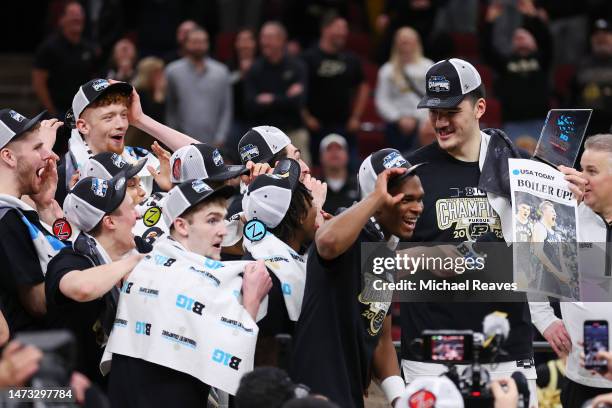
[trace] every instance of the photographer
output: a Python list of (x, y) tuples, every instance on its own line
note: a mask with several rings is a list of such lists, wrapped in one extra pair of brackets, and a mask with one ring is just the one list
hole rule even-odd
[(373, 301), (367, 298), (368, 287), (362, 288), (363, 280), (373, 279), (372, 271), (364, 270), (361, 258), (363, 242), (389, 243), (392, 247), (399, 237), (406, 239), (411, 237), (417, 219), (423, 210), (422, 198), (424, 194), (419, 177), (415, 175), (415, 168), (396, 149), (382, 149), (369, 156), (360, 166), (359, 178), (362, 200), (334, 217), (316, 231), (315, 240), (308, 253), (306, 284), (302, 309), (296, 330), (291, 368), (291, 378), (307, 385), (315, 392), (326, 396), (342, 407), (364, 407), (364, 397), (372, 377), (378, 378), (389, 402), (393, 404), (405, 387), (399, 372), (396, 354), (391, 338), (390, 293), (387, 301)]
[[(602, 134), (589, 137), (586, 141), (580, 163), (583, 170), (582, 176), (586, 181), (584, 200), (578, 208), (578, 222), (580, 226), (578, 241), (588, 245), (580, 245), (579, 258), (579, 266), (582, 276), (582, 283), (588, 283), (593, 277), (597, 283), (609, 276), (610, 263), (606, 261), (612, 236), (612, 134)], [(560, 302), (562, 320), (556, 318), (552, 308), (547, 302), (530, 303), (534, 324), (559, 356), (568, 355), (566, 375), (566, 384), (561, 393), (561, 400), (564, 406), (578, 407), (588, 400), (602, 393), (605, 389), (612, 388), (612, 378), (608, 377), (602, 378), (580, 367), (579, 361), (580, 349), (579, 345), (583, 340), (583, 322), (587, 320), (598, 320), (603, 319), (612, 322), (612, 310), (609, 302), (598, 302), (593, 300), (606, 300), (611, 292), (605, 291), (595, 299), (587, 298), (585, 302)], [(588, 296), (592, 293), (588, 291), (582, 294)]]

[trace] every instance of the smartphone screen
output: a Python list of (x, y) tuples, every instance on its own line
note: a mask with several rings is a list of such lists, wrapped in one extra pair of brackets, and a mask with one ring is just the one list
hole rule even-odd
[(609, 347), (608, 322), (605, 320), (589, 320), (584, 322), (584, 342), (585, 364), (585, 369), (602, 369), (607, 367), (607, 364), (606, 360), (599, 360), (596, 358), (598, 351), (608, 351)]
[(431, 361), (464, 361), (466, 349), (465, 343), (466, 337), (463, 335), (432, 335), (431, 340)]

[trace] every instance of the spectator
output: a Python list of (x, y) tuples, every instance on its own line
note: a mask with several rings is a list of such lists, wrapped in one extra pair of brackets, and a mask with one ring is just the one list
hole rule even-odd
[(50, 114), (63, 118), (66, 112), (71, 105), (73, 95), (80, 85), (88, 81), (94, 73), (96, 53), (93, 45), (83, 40), (82, 35), (84, 24), (84, 12), (82, 6), (77, 1), (71, 1), (65, 7), (59, 22), (59, 31), (53, 34), (43, 42), (37, 50), (32, 73), (32, 85), (39, 101)]
[(593, 16), (602, 16), (604, 12), (601, 6), (607, 1), (590, 1), (586, 2), (571, 0), (538, 0), (537, 3), (545, 10), (550, 22), (549, 24), (552, 35), (554, 39), (554, 60), (555, 64), (578, 64), (587, 51), (589, 23), (587, 13)]
[(590, 39), (591, 43), (591, 54), (584, 59), (577, 69), (573, 85), (573, 107), (593, 108), (593, 112), (586, 134), (608, 133), (611, 127), (612, 107), (612, 28), (608, 20), (599, 19), (594, 24)]
[(203, 29), (198, 28), (187, 32), (185, 47), (185, 57), (168, 65), (166, 69), (166, 75), (168, 83), (166, 106), (166, 120), (169, 126), (186, 133), (200, 141), (220, 146), (224, 142), (229, 129), (230, 122), (232, 115), (232, 98), (229, 72), (223, 64), (207, 56), (209, 49), (209, 40), (207, 32)]
[[(149, 115), (155, 120), (162, 123), (165, 123), (165, 110), (166, 78), (164, 74), (164, 61), (156, 57), (146, 57), (138, 63), (133, 84), (139, 95), (143, 111)], [(126, 142), (131, 146), (137, 146), (147, 148), (153, 143), (154, 139), (146, 133), (130, 127), (126, 135)]]
[(81, 231), (71, 246), (65, 248), (50, 261), (45, 280), (45, 291), (48, 301), (49, 313), (53, 318), (55, 327), (70, 329), (76, 338), (78, 349), (76, 369), (98, 384), (104, 386), (107, 382), (100, 373), (99, 365), (103, 352), (103, 347), (112, 329), (116, 314), (119, 291), (117, 286), (126, 275), (130, 273), (141, 257), (138, 253), (127, 256), (135, 247), (134, 236), (131, 231), (136, 221), (136, 214), (131, 194), (127, 194), (128, 183), (125, 174), (120, 174), (115, 178), (108, 180), (91, 177), (84, 178), (77, 183), (65, 200), (64, 207), (67, 220)]
[(344, 50), (348, 34), (348, 25), (345, 19), (335, 14), (327, 14), (323, 20), (321, 26), (321, 36), (318, 44), (305, 52), (303, 56), (308, 72), (308, 86), (306, 100), (306, 108), (303, 113), (304, 121), (311, 133), (311, 142), (310, 147), (313, 158), (318, 159), (317, 150), (324, 135), (331, 133), (339, 133), (347, 136), (349, 140), (350, 155), (352, 167), (356, 167), (358, 158), (356, 139), (353, 135), (360, 129), (360, 119), (365, 107), (369, 94), (369, 86), (365, 80), (361, 63), (355, 55)]
[[(42, 225), (41, 218), (44, 212), (54, 204), (55, 183), (53, 169), (58, 158), (50, 151), (53, 141), (43, 142), (48, 135), (54, 136), (60, 122), (53, 120), (54, 125), (48, 126), (51, 122), (41, 121), (42, 113), (30, 120), (11, 109), (2, 109), (0, 113), (0, 202), (0, 254), (2, 269), (0, 276), (0, 299), (2, 299), (2, 310), (11, 334), (24, 330), (44, 329), (47, 325), (43, 318), (46, 314), (46, 307), (44, 289), (44, 278), (49, 260), (64, 246)], [(25, 203), (21, 197), (27, 194), (35, 202), (37, 209)], [(50, 224), (54, 221), (44, 220)]]
[(375, 94), (375, 102), (379, 115), (387, 122), (385, 132), (388, 145), (403, 152), (411, 150), (418, 135), (420, 125), (427, 120), (426, 112), (417, 109), (418, 104), (425, 91), (425, 74), (433, 62), (423, 56), (421, 43), (418, 33), (410, 27), (402, 27), (396, 32), (390, 60), (381, 67), (378, 74), (377, 86)]
[(488, 7), (483, 35), (485, 42), (483, 51), (488, 63), (495, 69), (498, 74), (496, 85), (496, 92), (501, 102), (505, 131), (513, 141), (522, 136), (538, 137), (545, 117), (549, 109), (549, 101), (551, 94), (549, 77), (552, 60), (552, 39), (547, 26), (539, 17), (524, 14), (522, 26), (514, 30), (512, 37), (511, 51), (510, 55), (505, 55), (498, 50), (493, 43), (493, 25), (500, 16), (502, 11), (500, 4), (495, 4)]
[(131, 40), (124, 38), (115, 43), (110, 63), (107, 71), (103, 77), (105, 78), (119, 80), (117, 81), (131, 82), (136, 73), (135, 66), (137, 59), (137, 51), (135, 45)]
[(409, 26), (415, 28), (426, 45), (431, 40), (429, 35), (433, 28), (437, 10), (444, 1), (426, 0), (386, 0), (383, 13), (378, 16), (376, 20), (376, 26), (383, 34), (377, 57), (380, 62), (388, 61), (393, 37), (395, 33), (400, 27)]
[(198, 27), (196, 23), (192, 20), (186, 20), (179, 24), (176, 30), (176, 40), (177, 48), (171, 52), (166, 55), (164, 59), (167, 64), (173, 61), (177, 60), (186, 56), (185, 46), (187, 34), (194, 29)]
[(286, 29), (279, 22), (267, 22), (260, 30), (260, 48), (262, 56), (256, 60), (245, 78), (245, 107), (250, 114), (250, 120), (253, 125), (259, 125), (263, 124), (277, 127), (283, 130), (289, 137), (293, 145), (301, 151), (302, 158), (306, 163), (310, 163), (309, 134), (303, 126), (301, 111), (304, 107), (305, 95), (306, 73), (304, 66), (300, 61), (286, 54), (285, 48), (287, 40)]
[(347, 208), (359, 199), (359, 193), (356, 176), (348, 170), (348, 146), (345, 138), (337, 134), (330, 134), (323, 138), (320, 147), (320, 160), (322, 171), (322, 181), (328, 184), (327, 194), (323, 208), (324, 211), (331, 214), (335, 214), (338, 208), (342, 207)]
[(227, 150), (232, 152), (235, 159), (239, 162), (239, 158), (235, 154), (239, 140), (249, 128), (248, 123), (248, 116), (245, 108), (244, 99), (244, 81), (247, 73), (251, 67), (257, 56), (257, 45), (255, 33), (253, 30), (246, 28), (241, 30), (237, 33), (234, 45), (234, 57), (229, 66), (231, 73), (231, 78), (233, 94), (233, 121), (230, 133), (230, 137), (226, 144)]

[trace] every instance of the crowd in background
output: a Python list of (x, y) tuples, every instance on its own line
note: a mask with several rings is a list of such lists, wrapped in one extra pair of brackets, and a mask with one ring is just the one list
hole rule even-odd
[[(612, 114), (612, 29), (610, 22), (611, 4), (603, 0), (577, 1), (520, 0), (516, 1), (440, 0), (382, 1), (334, 1), (284, 2), (269, 0), (246, 1), (232, 0), (134, 2), (110, 1), (70, 2), (60, 0), (49, 2), (50, 33), (37, 50), (33, 72), (33, 87), (43, 108), (63, 119), (75, 89), (89, 79), (100, 76), (133, 83), (141, 95), (143, 108), (158, 120), (233, 154), (239, 139), (249, 127), (264, 123), (284, 129), (301, 151), (306, 162), (319, 169), (319, 143), (326, 134), (337, 133), (347, 138), (351, 168), (370, 152), (386, 145), (406, 152), (432, 141), (434, 135), (416, 106), (425, 90), (425, 72), (435, 61), (452, 56), (461, 57), (477, 65), (487, 91), (487, 111), (483, 121), (486, 126), (503, 128), (523, 149), (533, 149), (548, 109), (566, 107), (595, 109), (587, 135), (609, 131), (606, 116)], [(148, 135), (131, 131), (128, 144), (150, 146)]]

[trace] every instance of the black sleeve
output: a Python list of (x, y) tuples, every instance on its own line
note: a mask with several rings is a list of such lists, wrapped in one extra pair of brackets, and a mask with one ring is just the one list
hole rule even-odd
[(94, 266), (91, 261), (85, 257), (74, 252), (73, 248), (65, 248), (50, 261), (45, 279), (45, 292), (47, 303), (59, 306), (70, 303), (76, 303), (75, 301), (65, 296), (60, 290), (60, 282), (63, 276), (74, 270), (84, 270)]
[(46, 70), (48, 71), (52, 69), (54, 64), (53, 57), (53, 50), (49, 43), (46, 41), (37, 49), (34, 60), (34, 67), (38, 69)]
[(2, 265), (2, 269), (11, 275), (9, 278), (18, 286), (34, 286), (44, 281), (44, 276), (38, 260), (38, 256), (28, 230), (25, 224), (20, 218), (20, 214), (14, 210), (9, 210), (4, 216), (0, 222), (0, 253), (4, 255), (2, 259), (6, 260), (7, 264)]

